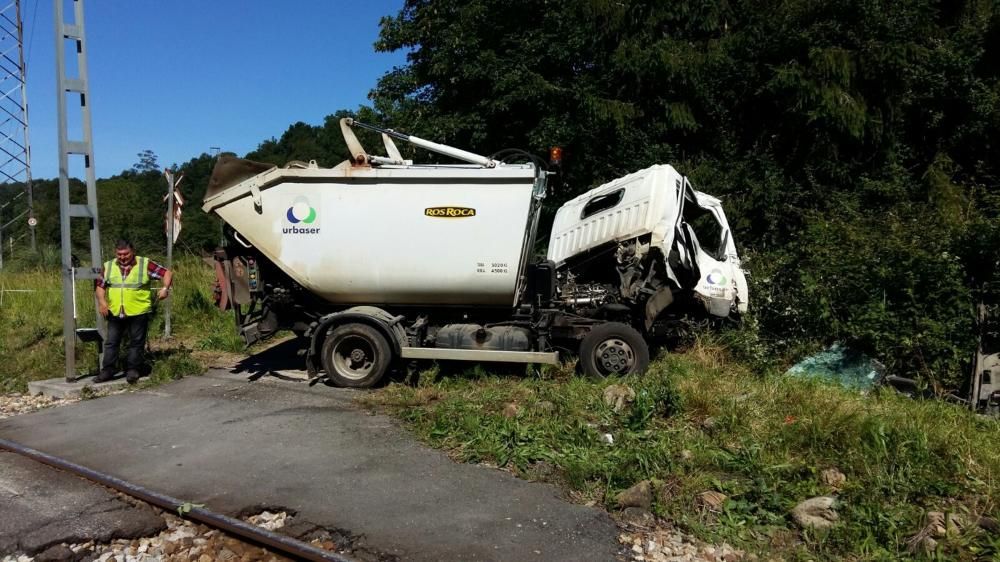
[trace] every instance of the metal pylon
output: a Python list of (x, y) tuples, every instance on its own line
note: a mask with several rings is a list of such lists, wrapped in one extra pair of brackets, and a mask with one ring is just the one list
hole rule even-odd
[[(24, 236), (24, 226), (30, 236), (32, 250), (36, 248), (33, 214), (33, 201), (27, 102), (26, 95), (26, 68), (24, 58), (23, 25), (19, 0), (0, 0), (0, 184), (22, 184), (24, 190), (0, 206), (0, 268), (2, 268), (3, 240), (5, 235), (12, 245), (16, 239)], [(23, 195), (27, 195), (26, 199), (20, 201), (4, 214), (1, 209), (12, 204)]]
[[(73, 381), (76, 377), (75, 353), (78, 334), (83, 341), (99, 341), (97, 334), (106, 335), (104, 319), (95, 311), (96, 328), (77, 329), (75, 289), (76, 280), (95, 280), (101, 271), (101, 257), (95, 172), (94, 166), (87, 70), (83, 0), (72, 0), (73, 20), (67, 23), (64, 11), (65, 0), (54, 0), (55, 9), (59, 146), (59, 179), (64, 326), (66, 381)], [(73, 218), (88, 219), (90, 226), (89, 246), (90, 252), (89, 267), (75, 268), (70, 224)], [(70, 198), (69, 171), (70, 156), (82, 157), (86, 176), (85, 203), (72, 203)], [(70, 140), (67, 122), (67, 93), (79, 94), (82, 129), (82, 139)], [(68, 40), (75, 47), (77, 76), (68, 76), (66, 66), (66, 44)]]

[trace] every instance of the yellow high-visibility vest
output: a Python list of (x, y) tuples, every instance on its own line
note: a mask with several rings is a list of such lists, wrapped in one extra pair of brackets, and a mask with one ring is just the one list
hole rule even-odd
[(105, 292), (110, 314), (120, 317), (123, 307), (125, 316), (136, 316), (150, 312), (152, 308), (150, 289), (151, 279), (148, 274), (148, 258), (136, 256), (136, 262), (124, 279), (121, 270), (115, 260), (109, 261), (104, 264), (105, 278)]

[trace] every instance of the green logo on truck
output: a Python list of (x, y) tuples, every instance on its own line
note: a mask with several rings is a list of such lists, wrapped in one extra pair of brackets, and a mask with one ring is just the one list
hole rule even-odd
[(288, 209), (286, 213), (286, 219), (291, 225), (283, 228), (282, 232), (285, 234), (318, 234), (321, 229), (312, 227), (298, 226), (312, 224), (316, 219), (317, 215), (316, 211), (307, 198), (303, 197), (297, 197)]

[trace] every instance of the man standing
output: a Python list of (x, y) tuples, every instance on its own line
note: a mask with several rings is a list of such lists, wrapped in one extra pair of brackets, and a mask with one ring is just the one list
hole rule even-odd
[(136, 256), (133, 245), (128, 240), (117, 240), (116, 245), (116, 259), (105, 263), (101, 275), (96, 282), (96, 295), (100, 313), (108, 322), (101, 371), (94, 382), (110, 381), (116, 371), (120, 343), (126, 332), (129, 339), (126, 363), (126, 379), (129, 384), (134, 384), (139, 380), (152, 306), (150, 284), (153, 279), (161, 279), (164, 285), (157, 293), (158, 301), (167, 298), (172, 281), (172, 272), (145, 257)]

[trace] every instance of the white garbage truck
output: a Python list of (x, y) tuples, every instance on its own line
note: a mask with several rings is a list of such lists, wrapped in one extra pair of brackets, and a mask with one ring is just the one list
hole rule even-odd
[[(287, 329), (309, 340), (303, 355), (309, 375), (343, 387), (369, 387), (378, 383), (390, 369), (424, 360), (551, 364), (576, 356), (580, 370), (591, 377), (643, 372), (649, 364), (649, 342), (680, 318), (694, 316), (725, 318), (747, 310), (747, 283), (720, 200), (693, 189), (687, 178), (668, 165), (658, 165), (621, 177), (566, 202), (555, 214), (546, 255), (536, 254), (536, 236), (549, 174), (542, 161), (522, 151), (508, 150), (485, 156), (344, 118), (340, 125), (352, 157), (331, 169), (296, 161), (280, 167), (227, 156), (218, 158), (202, 207), (223, 219), (226, 244), (215, 257), (221, 305), (234, 308), (238, 327), (248, 345)], [(461, 165), (417, 164), (402, 157), (393, 139), (459, 160)], [(387, 156), (368, 154), (354, 133), (356, 127), (381, 134)]]

